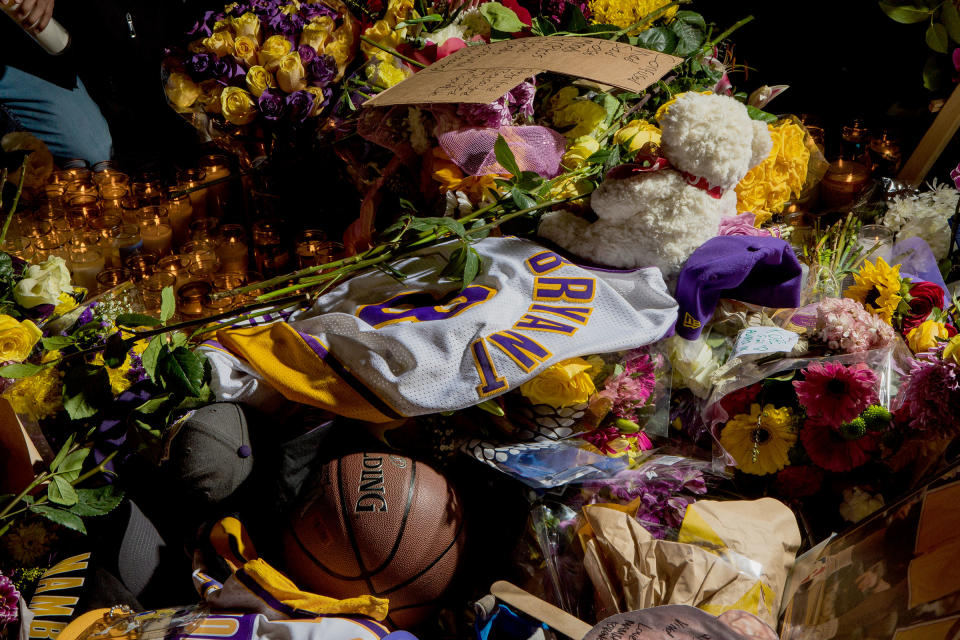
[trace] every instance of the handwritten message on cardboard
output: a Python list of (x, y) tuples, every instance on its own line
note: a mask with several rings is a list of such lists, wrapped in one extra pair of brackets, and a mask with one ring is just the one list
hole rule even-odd
[(547, 71), (578, 77), (639, 93), (665, 75), (684, 59), (614, 41), (585, 37), (553, 36), (523, 38), (460, 49), (367, 101), (364, 105), (375, 106), (428, 103), (490, 103), (532, 75)]

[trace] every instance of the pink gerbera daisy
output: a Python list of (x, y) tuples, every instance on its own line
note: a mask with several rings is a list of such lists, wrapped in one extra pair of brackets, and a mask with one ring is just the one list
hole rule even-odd
[(803, 371), (804, 379), (793, 382), (799, 402), (805, 409), (808, 416), (820, 418), (827, 423), (837, 427), (856, 418), (865, 408), (877, 401), (875, 386), (877, 382), (877, 376), (866, 364), (860, 363), (848, 367), (836, 362), (812, 363)]
[(848, 431), (848, 435), (823, 422), (812, 419), (807, 421), (800, 432), (800, 440), (813, 463), (829, 471), (844, 472), (860, 466), (869, 461), (871, 453), (877, 450), (877, 442), (873, 434), (864, 434), (856, 437)]

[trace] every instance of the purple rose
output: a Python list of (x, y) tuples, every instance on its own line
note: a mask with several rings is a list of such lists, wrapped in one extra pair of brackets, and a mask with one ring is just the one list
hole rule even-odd
[(280, 11), (268, 17), (267, 22), (268, 26), (277, 33), (290, 37), (299, 34), (307, 22), (298, 14), (288, 15)]
[(309, 83), (314, 86), (325, 86), (332, 82), (338, 71), (336, 60), (331, 56), (325, 55), (319, 55), (308, 65), (304, 62), (307, 73)]
[(215, 55), (208, 53), (197, 53), (188, 58), (186, 65), (191, 74), (198, 76), (205, 76), (210, 73), (217, 59)]
[(275, 121), (284, 115), (286, 105), (283, 92), (281, 90), (273, 88), (267, 88), (261, 94), (258, 99), (258, 107), (260, 111), (267, 120)]
[(230, 57), (224, 57), (218, 59), (213, 66), (213, 73), (219, 83), (227, 85), (243, 86), (245, 75), (243, 67)]
[(305, 44), (298, 47), (297, 51), (300, 57), (301, 61), (305, 68), (309, 66), (317, 57), (316, 51), (309, 45)]
[(321, 3), (317, 3), (307, 4), (305, 3), (301, 4), (300, 13), (308, 21), (321, 16), (328, 16), (332, 18), (336, 18), (338, 13)]
[(217, 12), (213, 11), (206, 11), (201, 19), (197, 21), (194, 25), (188, 32), (189, 35), (207, 36), (208, 38), (212, 33), (212, 28), (217, 19)]
[(300, 90), (289, 94), (286, 98), (286, 103), (289, 119), (295, 123), (300, 123), (306, 120), (312, 112), (315, 100), (315, 96), (309, 92), (304, 90)]

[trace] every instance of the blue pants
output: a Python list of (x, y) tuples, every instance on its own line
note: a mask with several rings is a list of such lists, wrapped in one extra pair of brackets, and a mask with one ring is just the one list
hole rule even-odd
[(15, 129), (27, 131), (37, 136), (47, 145), (54, 156), (61, 159), (83, 158), (91, 164), (110, 159), (112, 151), (112, 140), (108, 126), (98, 107), (89, 96), (78, 77), (75, 89), (69, 90), (13, 67), (0, 65), (0, 113), (0, 123), (5, 119), (12, 121)]

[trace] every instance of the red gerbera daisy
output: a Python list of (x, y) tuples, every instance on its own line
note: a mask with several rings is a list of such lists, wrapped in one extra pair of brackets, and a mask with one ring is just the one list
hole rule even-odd
[(866, 364), (860, 363), (848, 367), (836, 362), (812, 363), (803, 371), (804, 379), (793, 382), (799, 402), (805, 409), (808, 416), (819, 418), (830, 425), (837, 427), (856, 418), (866, 408), (877, 401), (875, 386), (877, 382), (877, 376)]
[(815, 464), (829, 471), (839, 472), (848, 471), (864, 464), (870, 459), (870, 453), (877, 450), (877, 442), (873, 434), (866, 434), (856, 438), (850, 439), (828, 424), (812, 419), (806, 422), (800, 432), (800, 439), (808, 455)]
[(779, 494), (789, 499), (800, 499), (812, 496), (820, 490), (824, 475), (821, 468), (810, 465), (791, 465), (778, 472), (775, 484)]

